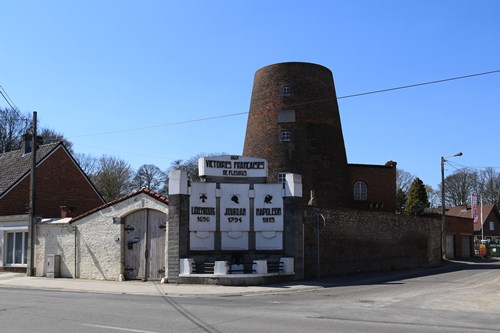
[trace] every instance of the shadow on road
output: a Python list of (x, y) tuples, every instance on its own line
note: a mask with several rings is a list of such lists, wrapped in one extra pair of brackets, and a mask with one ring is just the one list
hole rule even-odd
[[(469, 270), (500, 270), (500, 258), (474, 258), (462, 260), (446, 260), (439, 266), (426, 268), (422, 268), (385, 272), (363, 273), (348, 275), (328, 277), (316, 280), (300, 281), (301, 285), (313, 286), (327, 288), (342, 286), (371, 285), (378, 284), (403, 284), (402, 280), (442, 274), (456, 271)], [(277, 288), (290, 288), (293, 284), (277, 284), (271, 286)]]

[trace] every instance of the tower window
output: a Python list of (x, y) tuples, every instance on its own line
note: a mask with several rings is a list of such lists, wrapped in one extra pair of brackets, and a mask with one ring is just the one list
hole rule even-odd
[(291, 135), (290, 131), (288, 130), (282, 130), (280, 133), (280, 141), (285, 142), (286, 142), (290, 141)]
[(354, 200), (357, 201), (366, 201), (367, 199), (367, 185), (363, 181), (359, 181), (354, 184), (354, 190), (353, 188), (354, 196)]
[(281, 88), (281, 94), (283, 98), (286, 98), (291, 96), (291, 90), (290, 86), (285, 86)]

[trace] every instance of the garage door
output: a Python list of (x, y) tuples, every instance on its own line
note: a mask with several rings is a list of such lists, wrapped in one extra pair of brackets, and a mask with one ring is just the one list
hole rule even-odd
[(462, 235), (461, 238), (461, 257), (464, 258), (470, 258), (471, 256), (471, 237), (467, 235)]

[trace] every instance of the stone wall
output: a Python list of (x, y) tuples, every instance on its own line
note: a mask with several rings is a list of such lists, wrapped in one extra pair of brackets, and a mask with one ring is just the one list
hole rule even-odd
[(313, 278), (317, 276), (317, 236), (316, 231), (313, 227), (313, 213), (321, 213), (325, 218), (326, 224), (320, 232), (320, 276), (329, 276), (371, 271), (382, 271), (438, 265), (441, 261), (441, 229), (440, 220), (435, 218), (415, 217), (383, 212), (372, 212), (344, 209), (315, 209), (308, 207), (305, 214), (305, 278)]
[(166, 277), (168, 282), (174, 283), (178, 281), (179, 271), (179, 262), (180, 258), (188, 257), (189, 221), (189, 196), (181, 194), (177, 194), (175, 195), (169, 195), (170, 206), (168, 217), (168, 222), (167, 239), (168, 245), (166, 261)]

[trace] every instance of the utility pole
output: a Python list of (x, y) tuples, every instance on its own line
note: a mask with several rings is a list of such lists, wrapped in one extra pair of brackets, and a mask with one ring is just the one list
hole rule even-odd
[(445, 232), (445, 215), (446, 211), (445, 206), (445, 199), (444, 168), (445, 158), (441, 156), (441, 195), (442, 211), (441, 232), (441, 245), (442, 259), (446, 259), (446, 250), (445, 245), (446, 247)]
[(462, 152), (446, 157), (441, 157), (441, 196), (442, 210), (441, 233), (441, 245), (442, 259), (446, 260), (446, 244), (445, 223), (445, 216), (446, 212), (445, 205), (445, 184), (444, 169), (444, 165), (448, 158), (457, 157), (457, 156), (461, 156), (464, 154)]
[(37, 140), (37, 112), (34, 110), (33, 115), (32, 139), (31, 150), (32, 158), (30, 180), (30, 193), (29, 216), (28, 238), (27, 269), (27, 276), (34, 276), (35, 274), (34, 269), (35, 257), (34, 245), (35, 247), (35, 236), (36, 230), (35, 226), (36, 214), (35, 198), (36, 190), (36, 162)]

